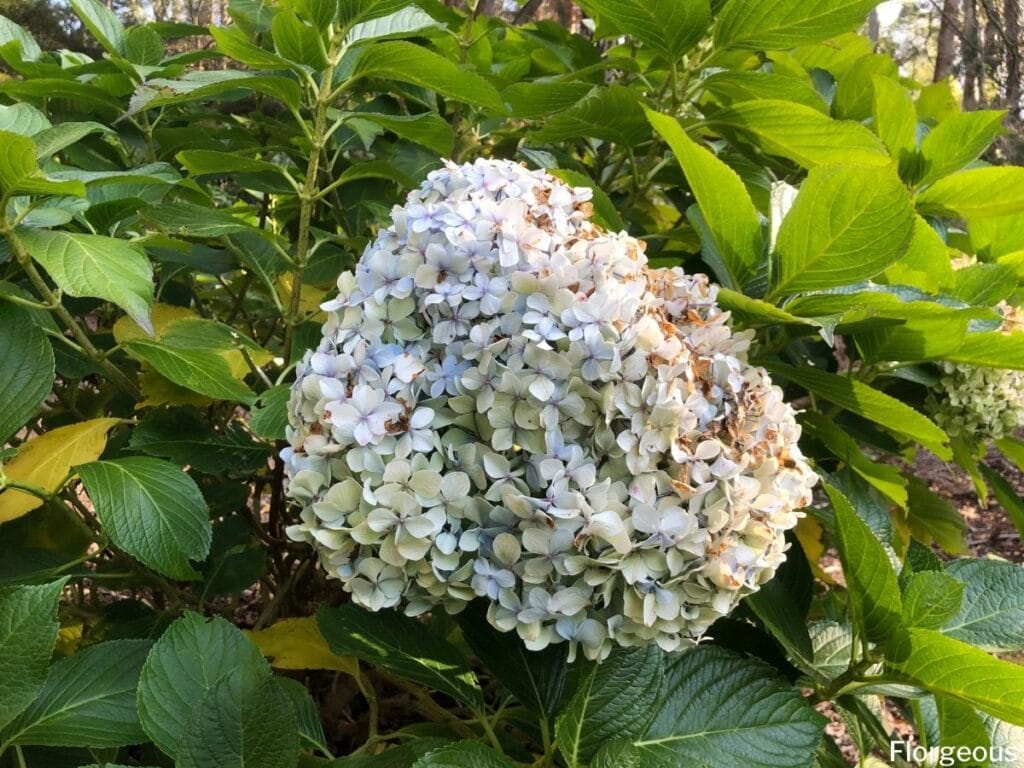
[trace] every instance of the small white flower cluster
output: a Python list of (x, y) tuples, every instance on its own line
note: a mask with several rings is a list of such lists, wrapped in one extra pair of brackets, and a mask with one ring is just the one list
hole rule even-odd
[[(928, 405), (936, 423), (952, 437), (985, 442), (999, 439), (1024, 425), (1024, 371), (942, 362), (942, 375), (936, 388), (929, 396)], [(1003, 316), (1002, 333), (1020, 333), (1024, 327), (1024, 317), (1019, 309), (1002, 302), (997, 308)]]
[(302, 505), (301, 522), (289, 528), (291, 538), (315, 544), (327, 573), (341, 580), (355, 602), (373, 611), (400, 605), (412, 616), (438, 606), (455, 613), (478, 596), (489, 601), (488, 620), (501, 631), (515, 630), (531, 650), (566, 641), (592, 658), (604, 658), (613, 644), (657, 643), (668, 651), (689, 643), (772, 575), (785, 558), (784, 532), (794, 527), (817, 479), (801, 456), (794, 413), (763, 370), (745, 362), (751, 334), (732, 334), (707, 277), (648, 268), (641, 243), (626, 234), (606, 234), (590, 221), (591, 193), (510, 161), (480, 160), (434, 171), (364, 254), (354, 272), (341, 275), (321, 345), (300, 363), (290, 406), (289, 448), (284, 453), (291, 497)]

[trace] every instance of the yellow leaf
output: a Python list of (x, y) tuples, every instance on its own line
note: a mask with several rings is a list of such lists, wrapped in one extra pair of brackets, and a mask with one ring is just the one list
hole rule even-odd
[(821, 568), (820, 560), (825, 551), (822, 539), (824, 531), (819, 521), (809, 515), (800, 519), (794, 532), (808, 561), (814, 576), (827, 583), (834, 583), (832, 578)]
[(282, 669), (326, 669), (344, 672), (354, 676), (358, 669), (356, 660), (333, 655), (317, 628), (315, 617), (282, 619), (264, 630), (246, 630), (245, 634), (252, 640), (275, 668)]
[[(325, 290), (304, 284), (300, 301), (300, 312), (315, 315), (309, 320), (321, 323), (326, 318), (326, 314), (320, 310), (320, 304), (324, 302), (327, 294)], [(277, 277), (277, 288), (280, 296), (287, 297), (291, 295), (294, 275), (290, 273), (283, 273)]]
[[(175, 321), (185, 319), (197, 319), (198, 317), (190, 308), (157, 303), (152, 306), (152, 320), (155, 338), (159, 339)], [(152, 338), (128, 316), (123, 316), (116, 321), (113, 328), (113, 334), (116, 341), (120, 344), (131, 340)]]
[(148, 366), (144, 364), (141, 369), (140, 386), (143, 397), (135, 406), (136, 410), (163, 405), (184, 405), (205, 406), (214, 402), (212, 399), (171, 382)]
[(83, 629), (83, 623), (80, 623), (60, 627), (56, 647), (56, 652), (61, 655), (66, 656), (74, 655), (82, 639)]
[[(107, 432), (122, 420), (114, 418), (100, 418), (54, 429), (26, 442), (12, 460), (2, 468), (3, 474), (9, 479), (41, 488), (50, 493), (57, 492), (72, 466), (96, 460), (101, 454), (106, 444)], [(13, 489), (0, 492), (0, 523), (15, 519), (40, 506), (43, 502), (34, 495)]]

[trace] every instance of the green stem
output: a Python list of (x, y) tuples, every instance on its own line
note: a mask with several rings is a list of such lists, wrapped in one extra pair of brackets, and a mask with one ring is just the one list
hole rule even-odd
[(303, 186), (299, 194), (300, 207), (299, 214), (299, 223), (294, 261), (295, 268), (284, 333), (283, 354), (285, 361), (290, 361), (295, 328), (299, 321), (304, 270), (307, 266), (310, 249), (312, 215), (319, 195), (318, 180), (321, 156), (326, 142), (327, 130), (327, 112), (336, 95), (333, 86), (334, 74), (341, 52), (336, 42), (337, 37), (332, 37), (327, 66), (322, 73), (313, 110), (313, 128), (311, 134), (311, 150)]
[(6, 224), (0, 225), (0, 229), (17, 261), (49, 308), (70, 332), (88, 358), (103, 369), (113, 382), (135, 399), (142, 397), (139, 389), (124, 373), (115, 366), (95, 347), (82, 326), (76, 319), (63, 305), (58, 297), (49, 287), (35, 266), (30, 255), (14, 231)]
[(481, 712), (476, 714), (478, 720), (487, 738), (491, 745), (499, 754), (504, 755), (504, 751), (491, 725), (486, 713)]

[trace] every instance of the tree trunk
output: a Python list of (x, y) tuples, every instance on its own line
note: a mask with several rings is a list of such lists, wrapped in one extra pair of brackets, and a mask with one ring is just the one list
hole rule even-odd
[(1004, 28), (1006, 36), (1006, 73), (1005, 104), (1009, 112), (1010, 119), (1014, 121), (1019, 120), (1020, 114), (1022, 92), (1021, 87), (1021, 48), (1020, 15), (1019, 0), (1004, 0)]
[(957, 24), (959, 13), (959, 0), (944, 0), (941, 12), (934, 75), (933, 80), (937, 82), (945, 79), (953, 74), (957, 35)]
[(981, 38), (977, 15), (976, 0), (964, 0), (963, 7), (963, 23), (961, 45), (961, 54), (964, 64), (963, 93), (963, 109), (968, 110), (977, 109), (981, 100), (984, 81), (983, 62), (981, 46)]

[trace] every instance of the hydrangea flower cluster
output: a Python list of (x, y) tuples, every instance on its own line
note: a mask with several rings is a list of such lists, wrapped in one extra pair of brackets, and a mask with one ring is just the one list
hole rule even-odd
[(455, 613), (476, 597), (489, 601), (488, 620), (501, 631), (516, 631), (530, 650), (565, 641), (592, 658), (604, 658), (613, 646), (655, 642), (668, 651), (689, 643), (772, 575), (785, 558), (784, 532), (794, 527), (817, 479), (800, 454), (795, 414), (764, 371), (745, 362), (751, 333), (732, 333), (707, 276), (648, 268), (641, 243), (626, 234), (605, 233), (591, 221), (591, 192), (509, 161), (480, 160), (434, 171), (366, 250), (354, 272), (341, 275), (320, 346), (302, 359), (290, 404), (289, 448), (284, 453), (291, 497), (302, 505), (301, 522), (289, 528), (291, 538), (315, 545), (326, 572), (340, 580), (355, 602), (373, 611), (400, 605), (412, 616), (439, 606)]
[[(929, 396), (928, 404), (936, 423), (952, 437), (970, 439), (982, 442), (999, 439), (1024, 425), (1024, 371), (942, 362), (941, 367), (942, 375), (936, 388)], [(1003, 301), (997, 308), (1003, 316), (1002, 333), (1019, 333), (1024, 327), (1024, 313)]]

